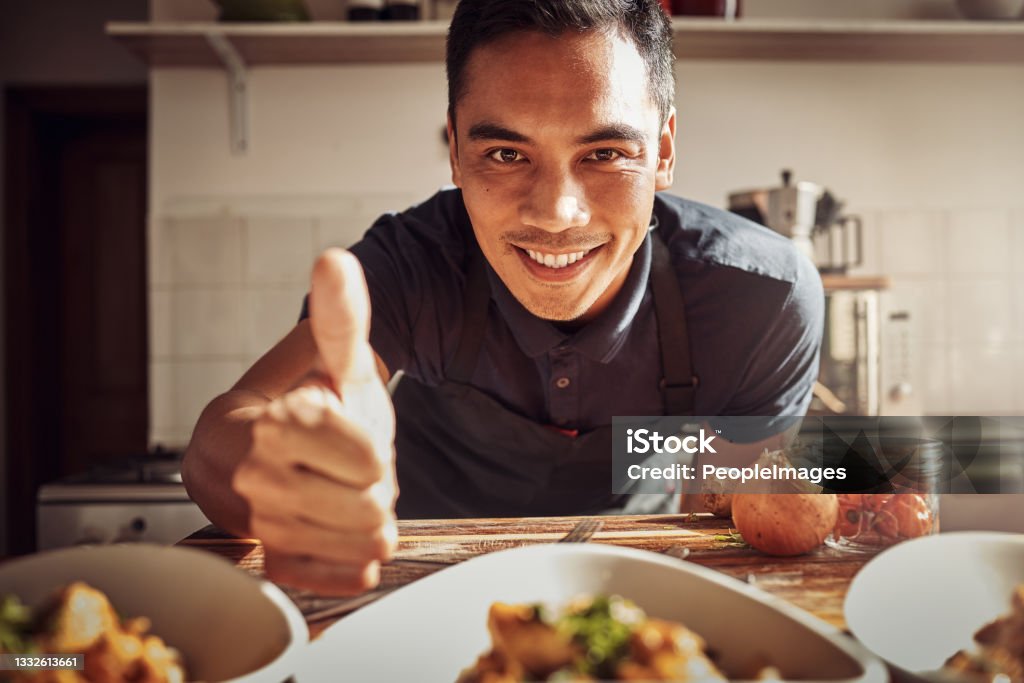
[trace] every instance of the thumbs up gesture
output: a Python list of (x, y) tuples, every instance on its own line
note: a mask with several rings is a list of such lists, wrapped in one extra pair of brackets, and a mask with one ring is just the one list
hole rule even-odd
[(370, 306), (364, 277), (359, 263), (350, 253), (335, 248), (324, 253), (313, 267), (309, 323), (318, 358), (313, 368), (295, 388), (270, 402), (253, 424), (251, 449), (235, 471), (233, 487), (249, 504), (251, 533), (264, 544), (267, 576), (276, 581), (326, 594), (344, 595), (363, 591), (378, 584), (380, 563), (389, 559), (398, 539), (393, 509), (397, 493), (394, 472), (394, 412), (388, 393), (377, 368), (377, 359), (368, 341)]

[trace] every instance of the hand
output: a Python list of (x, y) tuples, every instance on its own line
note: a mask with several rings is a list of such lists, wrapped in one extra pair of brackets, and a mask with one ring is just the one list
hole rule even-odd
[(366, 590), (378, 584), (380, 563), (389, 559), (398, 539), (393, 510), (396, 493), (393, 452), (394, 416), (391, 400), (377, 369), (375, 356), (368, 342), (370, 306), (363, 273), (355, 257), (341, 249), (326, 251), (314, 265), (310, 302), (310, 324), (318, 355), (316, 367), (297, 387), (269, 403), (252, 427), (252, 446), (236, 472), (232, 486), (250, 505), (250, 532), (263, 542), (267, 575), (272, 580), (324, 594), (345, 595)]

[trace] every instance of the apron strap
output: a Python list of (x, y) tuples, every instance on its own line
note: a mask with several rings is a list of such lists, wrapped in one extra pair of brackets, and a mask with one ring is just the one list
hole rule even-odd
[(655, 235), (652, 239), (652, 274), (651, 278), (656, 317), (659, 334), (659, 345), (663, 375), (661, 385), (665, 415), (690, 416), (694, 414), (695, 404), (695, 393), (699, 381), (692, 368), (689, 337), (686, 323), (685, 306), (677, 275), (672, 265), (669, 251), (658, 229), (653, 229)]
[(491, 295), (490, 287), (486, 272), (485, 259), (471, 232), (468, 237), (470, 253), (466, 256), (469, 262), (465, 282), (463, 304), (462, 329), (457, 349), (451, 365), (446, 373), (447, 379), (464, 384), (468, 384), (477, 365), (485, 333)]

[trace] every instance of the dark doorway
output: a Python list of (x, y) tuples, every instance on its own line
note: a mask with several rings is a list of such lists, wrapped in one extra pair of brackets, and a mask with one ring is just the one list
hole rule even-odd
[(148, 93), (145, 87), (9, 88), (6, 97), (6, 184), (5, 259), (7, 403), (8, 521), (9, 553), (31, 552), (35, 545), (35, 498), (40, 484), (77, 472), (110, 458), (142, 453), (147, 448), (148, 394), (146, 230)]

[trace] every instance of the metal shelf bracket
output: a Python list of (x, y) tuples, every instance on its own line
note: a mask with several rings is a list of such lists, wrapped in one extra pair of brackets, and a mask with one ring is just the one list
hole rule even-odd
[(226, 69), (228, 81), (230, 145), (232, 153), (239, 155), (244, 154), (248, 151), (250, 139), (249, 130), (247, 68), (241, 56), (232, 44), (223, 34), (211, 31), (205, 34), (207, 41), (218, 56)]

